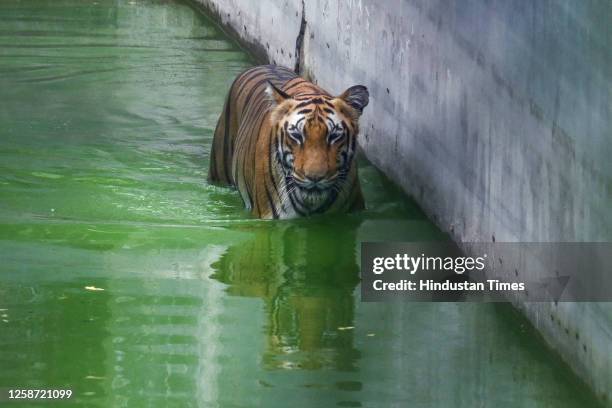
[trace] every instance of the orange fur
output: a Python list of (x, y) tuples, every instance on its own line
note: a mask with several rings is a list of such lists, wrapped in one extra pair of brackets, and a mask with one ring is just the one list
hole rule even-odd
[(356, 210), (364, 207), (354, 156), (358, 131), (358, 118), (368, 102), (367, 88), (359, 86), (350, 88), (338, 97), (333, 97), (318, 86), (299, 77), (286, 68), (268, 65), (251, 68), (239, 75), (231, 87), (215, 131), (210, 158), (209, 181), (216, 183), (235, 186), (253, 215), (262, 218), (287, 218), (318, 213)]

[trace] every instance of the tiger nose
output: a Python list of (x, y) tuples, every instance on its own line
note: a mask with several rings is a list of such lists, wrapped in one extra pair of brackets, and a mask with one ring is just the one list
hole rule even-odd
[(320, 181), (324, 178), (324, 174), (311, 174), (307, 175), (307, 177), (310, 181), (316, 183)]
[(326, 164), (319, 161), (314, 161), (305, 163), (304, 167), (302, 168), (304, 176), (310, 181), (315, 183), (320, 181), (325, 178), (328, 173), (328, 168)]

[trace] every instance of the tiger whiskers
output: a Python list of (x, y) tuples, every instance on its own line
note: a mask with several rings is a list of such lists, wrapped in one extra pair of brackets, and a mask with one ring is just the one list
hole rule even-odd
[(297, 186), (294, 181), (289, 178), (285, 176), (284, 183), (280, 183), (279, 194), (281, 208), (285, 208), (285, 205), (289, 205), (291, 200), (290, 196), (294, 193), (297, 188)]

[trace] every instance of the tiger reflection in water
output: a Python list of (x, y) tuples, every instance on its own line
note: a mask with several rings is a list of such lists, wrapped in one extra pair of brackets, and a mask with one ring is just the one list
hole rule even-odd
[(357, 353), (353, 345), (354, 303), (354, 290), (359, 280), (356, 259), (356, 246), (355, 233), (358, 222), (344, 222), (329, 235), (330, 226), (311, 221), (307, 223), (279, 224), (258, 224), (253, 232), (253, 238), (246, 243), (229, 248), (213, 267), (217, 271), (212, 277), (230, 286), (228, 290), (231, 295), (259, 297), (265, 301), (267, 317), (267, 351), (264, 357), (266, 368), (291, 368), (316, 369), (324, 367), (345, 370), (353, 369)]

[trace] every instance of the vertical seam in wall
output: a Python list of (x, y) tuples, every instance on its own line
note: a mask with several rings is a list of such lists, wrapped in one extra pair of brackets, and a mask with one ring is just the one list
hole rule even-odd
[(296, 39), (295, 54), (295, 61), (294, 72), (299, 75), (300, 75), (303, 68), (304, 48), (304, 38), (306, 26), (307, 22), (305, 16), (305, 1), (303, 0), (301, 1), (302, 7), (301, 20), (300, 27), (298, 35)]

